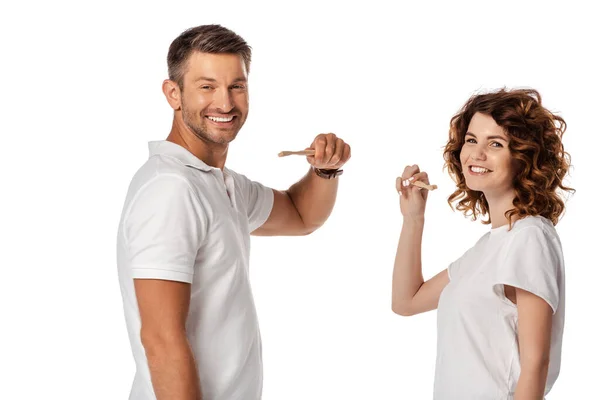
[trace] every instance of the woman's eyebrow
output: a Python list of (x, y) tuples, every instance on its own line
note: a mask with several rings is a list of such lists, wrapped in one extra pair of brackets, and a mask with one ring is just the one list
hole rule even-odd
[[(508, 142), (508, 141), (505, 137), (498, 135), (491, 135), (486, 137), (487, 140), (496, 139), (498, 139)], [(472, 136), (475, 138), (477, 138), (478, 137), (474, 134), (470, 132), (468, 132), (464, 135), (467, 136)]]

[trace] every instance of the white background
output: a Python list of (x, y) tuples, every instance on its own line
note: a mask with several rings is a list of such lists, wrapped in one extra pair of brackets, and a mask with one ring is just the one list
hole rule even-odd
[(2, 95), (0, 102), (1, 166), (0, 399), (127, 399), (135, 371), (125, 327), (116, 269), (116, 228), (130, 178), (147, 157), (147, 141), (166, 138), (173, 114), (161, 92), (169, 43), (186, 27), (218, 22), (242, 35), (254, 49), (250, 79), (251, 109), (248, 121), (231, 147), (227, 166), (272, 187), (284, 190), (303, 175), (308, 166), (302, 157), (277, 158), (278, 151), (302, 149), (320, 132), (335, 132), (352, 146), (353, 157), (344, 169), (336, 208), (325, 226), (312, 235), (300, 238), (254, 238), (251, 263), (253, 284), (264, 343), (264, 399), (431, 399), (435, 358), (435, 311), (406, 319), (390, 311), (391, 273), (401, 222), (394, 182), (406, 164), (418, 163), (440, 189), (430, 194), (424, 243), (424, 273), (427, 278), (445, 268), (489, 228), (453, 212), (445, 202), (454, 185), (441, 166), (450, 117), (479, 89), (532, 86), (541, 92), (544, 104), (567, 119), (568, 127), (564, 142), (574, 161), (569, 183), (578, 190), (557, 228), (562, 239), (567, 269), (567, 314), (561, 375), (548, 399), (593, 398), (597, 387), (598, 333), (598, 198), (599, 100), (598, 24), (594, 12), (574, 2), (457, 2), (406, 4), (376, 1), (340, 6), (323, 1), (313, 5), (303, 2), (267, 5), (250, 2), (163, 1), (161, 5), (127, 2), (26, 2), (3, 3), (0, 19)]

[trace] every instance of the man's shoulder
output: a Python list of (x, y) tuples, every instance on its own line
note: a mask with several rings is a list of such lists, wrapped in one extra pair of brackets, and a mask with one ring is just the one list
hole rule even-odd
[(252, 179), (245, 174), (238, 172), (235, 171), (229, 168), (225, 167), (224, 172), (225, 172), (232, 177), (237, 186), (241, 185), (245, 187), (251, 186), (253, 184), (257, 184), (262, 185), (261, 183)]
[(159, 180), (179, 179), (184, 181), (191, 185), (195, 182), (194, 176), (195, 177), (191, 168), (183, 164), (175, 158), (167, 155), (153, 155), (137, 170), (132, 179), (132, 188), (140, 188), (153, 181)]
[(171, 157), (162, 155), (154, 155), (147, 160), (134, 174), (129, 185), (126, 203), (132, 201), (143, 189), (164, 187), (167, 190), (173, 190), (173, 187), (180, 187), (183, 191), (186, 187), (191, 190), (198, 185), (198, 179), (194, 177), (190, 167), (187, 167)]

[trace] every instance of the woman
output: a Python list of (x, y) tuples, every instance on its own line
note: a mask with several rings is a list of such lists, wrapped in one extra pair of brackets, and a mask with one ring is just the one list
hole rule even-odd
[(457, 202), (456, 209), (474, 218), (487, 217), (483, 224), (491, 224), (491, 230), (445, 270), (424, 283), (421, 266), (421, 247), (427, 191), (411, 184), (416, 180), (428, 183), (427, 174), (416, 165), (406, 167), (402, 175), (400, 205), (403, 223), (394, 266), (392, 304), (393, 311), (406, 317), (438, 308), (438, 333), (434, 399), (482, 400), (487, 399), (541, 399), (549, 392), (559, 373), (565, 308), (564, 289), (564, 263), (560, 241), (554, 228), (565, 207), (558, 190), (574, 191), (561, 183), (570, 166), (570, 158), (561, 141), (566, 125), (565, 120), (542, 107), (540, 94), (534, 90), (503, 90), (473, 96), (451, 120), (449, 139), (444, 152), (446, 167), (458, 186), (448, 200), (450, 204)]

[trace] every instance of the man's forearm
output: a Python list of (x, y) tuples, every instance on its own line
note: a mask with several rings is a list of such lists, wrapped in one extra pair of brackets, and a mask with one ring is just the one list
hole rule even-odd
[(202, 400), (197, 369), (193, 354), (186, 338), (182, 338), (168, 343), (157, 341), (145, 344), (145, 349), (152, 380), (153, 387), (158, 400)]
[(323, 225), (331, 213), (336, 199), (339, 178), (327, 179), (317, 176), (315, 172), (311, 168), (307, 174), (298, 182), (291, 186), (287, 191), (289, 196), (300, 215), (305, 226), (312, 231)]

